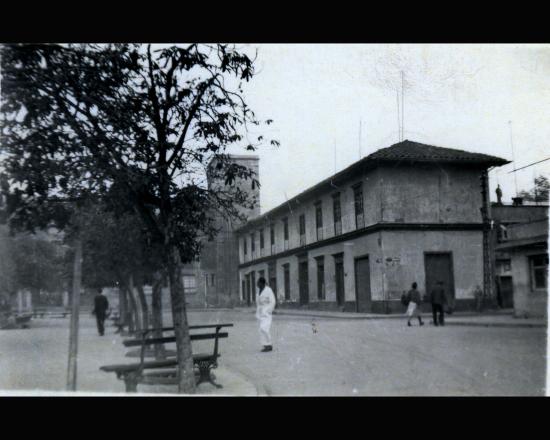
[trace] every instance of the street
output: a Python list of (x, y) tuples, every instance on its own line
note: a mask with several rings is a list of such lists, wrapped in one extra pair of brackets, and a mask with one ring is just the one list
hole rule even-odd
[[(458, 326), (434, 327), (430, 325), (409, 327), (401, 319), (332, 319), (284, 316), (275, 316), (272, 331), (274, 352), (261, 353), (255, 316), (249, 311), (198, 311), (189, 313), (190, 324), (222, 322), (233, 322), (235, 327), (229, 329), (229, 338), (221, 340), (220, 372), (223, 368), (250, 384), (247, 389), (235, 382), (236, 389), (219, 377), (224, 387), (222, 394), (254, 395), (254, 388), (261, 395), (323, 395), (328, 396), (347, 395), (447, 395), (458, 396), (481, 395), (544, 395), (546, 364), (546, 330), (542, 328), (505, 328)], [(65, 391), (69, 319), (35, 319), (29, 329), (1, 331), (0, 336), (0, 389), (8, 391), (21, 390)], [(105, 337), (97, 336), (94, 319), (83, 313), (80, 318), (78, 373), (78, 390), (90, 392), (124, 392), (124, 384), (113, 375), (98, 371), (101, 365), (136, 361), (123, 356), (127, 350), (109, 322)], [(205, 341), (194, 346), (194, 351), (211, 350)], [(201, 392), (212, 393), (210, 384), (201, 384)], [(169, 313), (164, 324), (169, 324)], [(164, 387), (169, 392), (176, 389)]]

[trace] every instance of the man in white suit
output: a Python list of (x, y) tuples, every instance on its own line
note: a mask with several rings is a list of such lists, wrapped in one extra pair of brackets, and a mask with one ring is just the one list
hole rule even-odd
[(257, 297), (257, 304), (256, 317), (259, 321), (260, 341), (263, 347), (262, 352), (267, 352), (272, 351), (272, 344), (270, 331), (272, 320), (272, 313), (276, 304), (275, 296), (271, 288), (266, 285), (266, 280), (262, 277), (258, 279), (257, 286), (259, 290), (259, 293)]

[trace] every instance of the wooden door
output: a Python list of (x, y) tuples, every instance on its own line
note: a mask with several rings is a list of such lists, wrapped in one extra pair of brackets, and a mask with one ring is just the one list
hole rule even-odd
[(344, 266), (342, 257), (337, 257), (335, 260), (335, 270), (336, 292), (336, 298), (338, 306), (343, 306), (345, 301), (344, 273)]
[(452, 253), (442, 252), (440, 253), (425, 253), (425, 265), (426, 287), (426, 293), (430, 293), (438, 281), (442, 281), (444, 290), (447, 298), (447, 304), (454, 307), (455, 293), (452, 259)]
[(299, 262), (299, 299), (300, 305), (304, 305), (309, 303), (309, 283), (308, 264), (307, 260)]
[(355, 276), (356, 298), (356, 312), (367, 313), (372, 311), (371, 304), (370, 272), (369, 256), (355, 259)]

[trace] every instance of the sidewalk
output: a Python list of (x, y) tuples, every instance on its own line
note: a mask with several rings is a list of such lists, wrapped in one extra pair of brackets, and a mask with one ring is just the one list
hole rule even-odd
[[(2, 330), (2, 349), (0, 353), (0, 395), (76, 395), (64, 391), (67, 371), (69, 321), (61, 319), (33, 319), (30, 329)], [(115, 333), (115, 327), (107, 325), (105, 337), (98, 337), (95, 325), (95, 320), (83, 313), (80, 317), (77, 386), (77, 395), (96, 395), (135, 396), (147, 394), (163, 394), (178, 395), (176, 386), (158, 386), (138, 385), (138, 393), (125, 394), (124, 382), (116, 378), (116, 374), (100, 371), (101, 365), (135, 363), (137, 358), (127, 357), (128, 349), (122, 345), (123, 337)], [(227, 365), (224, 356), (220, 359), (219, 368), (212, 370), (216, 381), (223, 386), (220, 390), (208, 383), (199, 384), (195, 395), (205, 395), (257, 396), (263, 393), (247, 378)]]
[[(504, 327), (522, 328), (531, 328), (535, 327), (542, 328), (547, 328), (547, 320), (540, 318), (532, 318), (528, 319), (520, 318), (515, 318), (511, 310), (495, 310), (482, 313), (472, 312), (473, 311), (456, 312), (451, 315), (446, 315), (445, 321), (447, 325), (454, 326)], [(346, 312), (290, 309), (276, 309), (273, 315), (284, 316), (291, 316), (315, 318), (327, 318), (353, 320), (378, 319), (405, 319), (405, 314), (377, 314)], [(237, 308), (233, 310), (245, 313), (255, 313), (255, 309), (251, 308)], [(431, 315), (425, 312), (425, 319), (430, 319)]]

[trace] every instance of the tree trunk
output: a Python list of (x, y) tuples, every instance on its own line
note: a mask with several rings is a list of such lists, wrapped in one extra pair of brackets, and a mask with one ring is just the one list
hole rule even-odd
[(175, 331), (177, 357), (178, 363), (178, 393), (194, 394), (196, 387), (193, 365), (192, 351), (187, 318), (186, 312), (185, 299), (179, 254), (178, 249), (172, 245), (169, 250), (168, 277), (169, 275), (171, 302), (173, 319), (173, 323)]
[(141, 332), (142, 328), (137, 303), (134, 290), (133, 276), (129, 276), (129, 283), (127, 287), (128, 294), (129, 298), (129, 303), (131, 307), (131, 316), (135, 327), (133, 331)]
[[(163, 327), (162, 310), (162, 274), (156, 272), (153, 277), (152, 296), (152, 325), (153, 329), (160, 329)], [(163, 344), (154, 344), (155, 357), (158, 361), (164, 359), (166, 356), (165, 348)], [(162, 332), (159, 330), (154, 332), (154, 337), (162, 337)]]
[(69, 347), (68, 372), (67, 375), (67, 390), (72, 391), (76, 391), (77, 373), (78, 332), (79, 326), (80, 291), (81, 287), (81, 275), (82, 253), (82, 244), (81, 240), (77, 238), (75, 245), (75, 250), (73, 274), (72, 303), (72, 310), (70, 322)]
[(119, 289), (119, 321), (121, 326), (127, 326), (128, 324), (128, 315), (127, 317), (128, 309), (127, 298), (124, 287), (119, 283), (120, 288)]
[(142, 326), (143, 330), (149, 329), (149, 310), (146, 298), (141, 280), (140, 279), (136, 286), (136, 289), (138, 293), (138, 297), (141, 308)]

